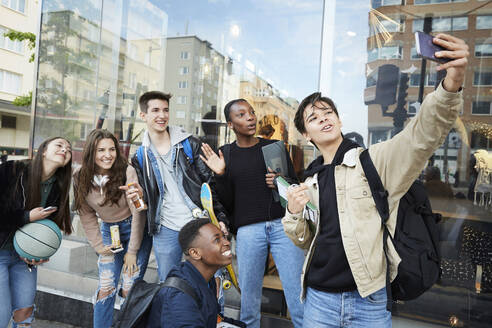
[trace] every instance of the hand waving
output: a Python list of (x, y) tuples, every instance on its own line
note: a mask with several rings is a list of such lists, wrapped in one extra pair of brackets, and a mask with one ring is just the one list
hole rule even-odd
[(218, 175), (223, 175), (225, 172), (226, 165), (224, 157), (221, 151), (219, 149), (219, 155), (216, 154), (208, 144), (204, 143), (203, 143), (201, 148), (204, 155), (200, 155), (200, 157), (213, 172)]

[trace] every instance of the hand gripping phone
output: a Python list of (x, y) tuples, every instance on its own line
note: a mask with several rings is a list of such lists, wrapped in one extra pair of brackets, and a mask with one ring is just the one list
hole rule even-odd
[(435, 57), (435, 53), (440, 51), (444, 51), (449, 50), (433, 43), (433, 36), (422, 32), (415, 32), (416, 52), (421, 56), (426, 59), (428, 59), (442, 64), (450, 61), (454, 59), (448, 58), (439, 58)]

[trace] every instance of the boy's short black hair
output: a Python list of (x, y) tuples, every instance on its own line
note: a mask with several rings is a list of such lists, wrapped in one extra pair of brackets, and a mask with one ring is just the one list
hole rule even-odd
[(195, 219), (189, 222), (183, 226), (178, 235), (178, 239), (180, 246), (182, 250), (185, 255), (189, 255), (188, 252), (191, 247), (191, 245), (199, 233), (199, 230), (205, 225), (210, 223), (210, 220), (206, 218), (201, 218), (199, 219)]
[(248, 101), (242, 98), (238, 98), (230, 101), (225, 105), (224, 110), (224, 115), (226, 119), (227, 122), (230, 122), (230, 111), (232, 106), (237, 103), (241, 102), (245, 102), (249, 104)]
[(314, 106), (316, 102), (323, 102), (329, 105), (333, 110), (338, 117), (339, 117), (337, 109), (333, 100), (327, 97), (322, 96), (321, 92), (316, 92), (303, 99), (298, 108), (295, 115), (294, 122), (297, 129), (301, 134), (306, 132), (304, 121), (304, 116), (303, 118), (305, 108), (309, 105)]
[(172, 96), (171, 94), (164, 93), (160, 91), (148, 91), (140, 96), (139, 99), (139, 106), (141, 111), (145, 113), (147, 113), (148, 105), (148, 101), (152, 100), (157, 99), (165, 101), (169, 102)]

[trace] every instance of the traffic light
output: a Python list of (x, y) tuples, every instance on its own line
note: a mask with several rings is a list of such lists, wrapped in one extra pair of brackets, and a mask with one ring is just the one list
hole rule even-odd
[(403, 108), (404, 107), (406, 103), (406, 99), (408, 95), (408, 90), (409, 84), (408, 86), (409, 78), (409, 74), (407, 73), (401, 73), (400, 77), (400, 81), (398, 91), (398, 98), (397, 107)]
[(379, 104), (383, 107), (386, 107), (392, 105), (396, 102), (396, 95), (398, 84), (399, 72), (399, 68), (395, 65), (390, 64), (386, 64), (378, 67), (378, 77), (376, 87), (376, 93), (374, 103)]

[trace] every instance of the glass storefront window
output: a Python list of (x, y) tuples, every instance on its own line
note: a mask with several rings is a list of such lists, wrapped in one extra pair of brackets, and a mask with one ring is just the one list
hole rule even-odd
[[(138, 98), (144, 91), (159, 90), (171, 93), (170, 123), (181, 127), (216, 148), (234, 140), (234, 132), (228, 128), (223, 113), (224, 104), (233, 99), (246, 98), (256, 110), (259, 130), (270, 126), (275, 130), (272, 138), (284, 141), (294, 162), (296, 172), (300, 174), (319, 153), (294, 127), (293, 118), (300, 101), (307, 95), (318, 90), (335, 100), (343, 124), (343, 133), (365, 146), (388, 140), (396, 135), (419, 113), (422, 97), (433, 91), (442, 78), (434, 63), (416, 56), (413, 32), (429, 28), (431, 34), (442, 31), (464, 39), (472, 48), (463, 90), (464, 106), (454, 127), (426, 164), (428, 174), (423, 169), (420, 180), (428, 187), (432, 209), (442, 215), (440, 248), (442, 255), (442, 279), (417, 300), (394, 305), (394, 323), (404, 316), (416, 328), (422, 322), (447, 326), (451, 323), (458, 327), (487, 327), (492, 321), (492, 263), (489, 256), (492, 251), (492, 217), (490, 213), (490, 182), (480, 180), (486, 171), (480, 168), (480, 154), (492, 153), (492, 112), (490, 90), (492, 83), (492, 46), (489, 39), (492, 35), (492, 3), (472, 1), (440, 0), (360, 0), (335, 2), (318, 0), (294, 1), (164, 1), (94, 0), (88, 1), (44, 0), (42, 8), (38, 73), (32, 149), (50, 135), (63, 135), (73, 141), (74, 161), (78, 166), (86, 137), (93, 128), (102, 127), (110, 130), (120, 139), (127, 155), (133, 154), (141, 142), (145, 124), (139, 119)], [(13, 85), (8, 74), (0, 70), (0, 86)], [(92, 269), (77, 273), (89, 276), (94, 274), (94, 262)], [(83, 241), (84, 235), (79, 226), (78, 237)], [(2, 0), (2, 4), (11, 4), (16, 0)]]

